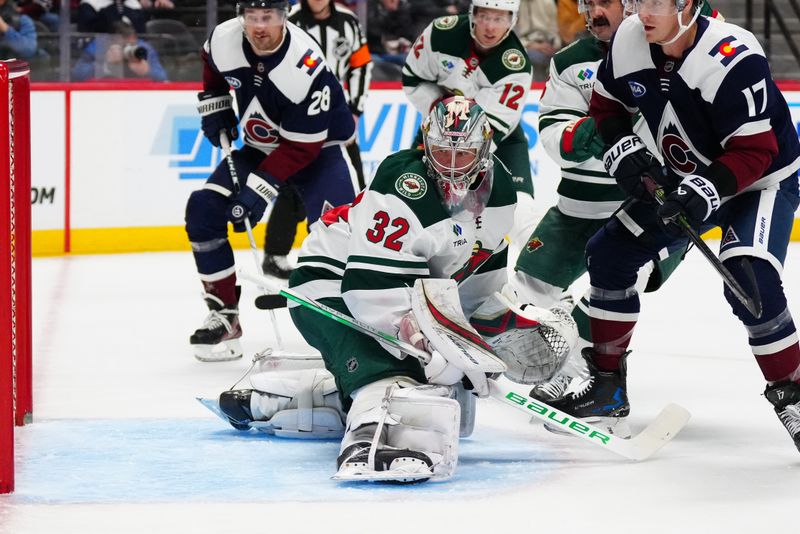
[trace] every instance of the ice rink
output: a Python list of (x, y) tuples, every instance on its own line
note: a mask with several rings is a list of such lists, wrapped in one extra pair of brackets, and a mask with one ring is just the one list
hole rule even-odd
[[(212, 364), (195, 361), (188, 347), (188, 335), (201, 324), (206, 313), (190, 253), (58, 257), (34, 260), (34, 423), (16, 431), (16, 493), (0, 497), (0, 533), (79, 533), (409, 533), (448, 532), (561, 533), (792, 532), (800, 502), (800, 456), (763, 395), (764, 384), (741, 329), (721, 294), (721, 280), (694, 250), (660, 293), (644, 295), (641, 320), (632, 344), (628, 383), (632, 406), (631, 425), (636, 433), (670, 401), (685, 406), (693, 416), (681, 434), (647, 462), (633, 463), (577, 439), (552, 435), (524, 415), (490, 400), (480, 400), (475, 434), (461, 443), (459, 467), (453, 480), (403, 487), (333, 482), (338, 442), (304, 442), (235, 431), (196, 403), (195, 396), (216, 396), (243, 375), (254, 352), (275, 344), (267, 313), (253, 308), (254, 288), (246, 285), (242, 302), (244, 360)], [(784, 280), (794, 316), (800, 318), (800, 244), (792, 244)], [(303, 350), (303, 344), (284, 309), (277, 316), (289, 349)], [(253, 271), (252, 256), (237, 251), (238, 266)]]

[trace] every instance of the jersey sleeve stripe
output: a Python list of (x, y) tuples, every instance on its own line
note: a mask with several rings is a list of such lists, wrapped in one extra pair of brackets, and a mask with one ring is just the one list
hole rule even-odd
[(325, 141), (327, 138), (327, 129), (322, 131), (309, 134), (288, 131), (282, 128), (279, 129), (280, 136), (288, 140), (303, 143), (316, 143)]
[(726, 147), (730, 139), (734, 137), (756, 135), (765, 132), (770, 131), (772, 128), (769, 118), (757, 121), (749, 122), (741, 125), (738, 129), (723, 139), (721, 143), (722, 147)]
[(424, 261), (420, 261), (400, 260), (360, 255), (352, 255), (348, 257), (348, 264), (355, 263), (360, 263), (396, 267), (412, 269), (428, 269), (428, 264)]
[(343, 279), (341, 288), (343, 293), (351, 291), (375, 291), (397, 289), (407, 289), (412, 286), (415, 279), (419, 276), (410, 272), (400, 276), (396, 273), (381, 273), (369, 270), (348, 267), (346, 275)]
[(314, 255), (312, 256), (303, 256), (298, 259), (298, 264), (316, 265), (321, 264), (325, 264), (325, 267), (329, 268), (332, 267), (338, 270), (343, 271), (345, 267), (345, 263), (325, 256)]

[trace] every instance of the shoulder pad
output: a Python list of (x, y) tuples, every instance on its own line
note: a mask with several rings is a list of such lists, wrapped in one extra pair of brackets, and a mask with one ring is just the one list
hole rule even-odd
[(650, 56), (649, 45), (645, 38), (644, 29), (638, 16), (630, 16), (624, 20), (618, 29), (612, 41), (613, 73), (614, 78), (620, 78), (632, 73), (647, 69), (654, 69), (655, 66)]
[(294, 103), (302, 102), (307, 96), (312, 83), (317, 76), (327, 68), (321, 51), (315, 40), (298, 27), (291, 23), (287, 23), (287, 30), (290, 34), (291, 40), (286, 54), (279, 64), (269, 73), (269, 79), (284, 96)]
[(238, 20), (234, 18), (219, 25), (215, 28), (207, 44), (207, 51), (212, 59), (213, 63), (221, 73), (228, 72), (240, 68), (249, 67), (249, 63), (246, 58), (242, 49), (243, 30)]

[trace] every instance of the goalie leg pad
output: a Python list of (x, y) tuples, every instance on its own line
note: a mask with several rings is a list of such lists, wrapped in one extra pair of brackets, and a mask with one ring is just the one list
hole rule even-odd
[(253, 420), (249, 425), (260, 431), (282, 437), (309, 439), (329, 439), (343, 436), (346, 415), (343, 411), (333, 376), (327, 370), (318, 368), (261, 372), (253, 375), (250, 379), (253, 389), (249, 407)]
[(398, 482), (415, 482), (430, 479), (444, 479), (452, 476), (457, 462), (460, 414), (459, 403), (451, 397), (453, 391), (448, 386), (421, 385), (403, 376), (380, 380), (366, 386), (357, 392), (348, 416), (347, 430), (341, 445), (337, 472), (333, 478), (339, 480), (360, 480)]

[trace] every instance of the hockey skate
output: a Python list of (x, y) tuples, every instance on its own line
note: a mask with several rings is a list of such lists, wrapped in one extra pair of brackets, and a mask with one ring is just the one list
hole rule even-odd
[[(399, 484), (419, 483), (429, 480), (433, 475), (433, 463), (430, 457), (424, 453), (407, 449), (399, 449), (381, 445), (377, 446), (374, 455), (374, 461), (370, 461), (372, 446), (371, 442), (365, 441), (359, 441), (350, 445), (343, 450), (337, 459), (337, 474), (332, 478), (340, 480), (365, 480)], [(375, 432), (376, 425), (370, 425), (371, 429), (365, 429), (367, 435)], [(386, 479), (382, 479), (380, 473), (386, 473)]]
[[(626, 390), (626, 363), (627, 353), (621, 357), (619, 364), (619, 371), (602, 371), (598, 369), (594, 361), (594, 352), (592, 348), (586, 348), (581, 351), (589, 369), (589, 376), (586, 380), (573, 382), (562, 397), (549, 402), (552, 407), (582, 419), (589, 423), (603, 428), (618, 437), (628, 438), (632, 435), (626, 419), (630, 411)], [(555, 428), (546, 424), (545, 428), (551, 431), (559, 433)]]
[(202, 326), (190, 336), (190, 343), (198, 360), (206, 362), (216, 362), (236, 360), (242, 357), (242, 351), (240, 341), (242, 331), (238, 317), (238, 308), (232, 307), (225, 308), (223, 302), (217, 297), (207, 293), (204, 298), (209, 308), (209, 312)]
[(764, 394), (769, 402), (774, 406), (774, 409), (781, 422), (787, 430), (792, 438), (796, 447), (800, 452), (800, 384), (786, 381), (777, 383), (767, 386)]
[(268, 276), (272, 276), (287, 281), (293, 270), (288, 259), (286, 255), (275, 255), (265, 254), (264, 259), (262, 264), (263, 274)]
[(563, 373), (558, 373), (550, 380), (537, 385), (532, 388), (529, 394), (532, 398), (542, 401), (549, 404), (563, 396), (567, 390), (574, 377), (568, 375)]

